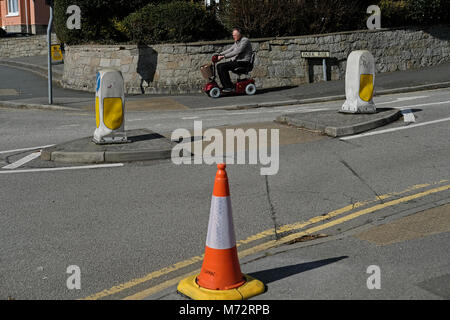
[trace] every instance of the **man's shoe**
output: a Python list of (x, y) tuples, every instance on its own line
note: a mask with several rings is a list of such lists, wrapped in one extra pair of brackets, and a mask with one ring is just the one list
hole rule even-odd
[(234, 92), (234, 88), (224, 88), (222, 91), (225, 93), (227, 93)]

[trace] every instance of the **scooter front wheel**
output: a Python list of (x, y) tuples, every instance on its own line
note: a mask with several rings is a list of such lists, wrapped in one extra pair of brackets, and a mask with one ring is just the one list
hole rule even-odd
[(220, 97), (221, 93), (220, 89), (217, 87), (210, 89), (209, 96), (212, 98), (218, 98)]

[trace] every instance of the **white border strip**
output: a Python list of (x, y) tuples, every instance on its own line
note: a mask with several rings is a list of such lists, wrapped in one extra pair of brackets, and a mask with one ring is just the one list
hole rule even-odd
[(441, 119), (422, 123), (418, 124), (401, 127), (388, 129), (384, 130), (381, 130), (373, 132), (365, 133), (357, 135), (346, 137), (340, 138), (340, 140), (348, 140), (355, 139), (363, 137), (377, 135), (392, 132), (409, 129), (423, 126), (433, 124), (439, 123), (447, 121), (450, 121), (450, 118), (443, 118), (445, 119)]
[(22, 158), (19, 160), (6, 166), (2, 167), (2, 169), (9, 169), (9, 170), (18, 168), (19, 167), (37, 158), (41, 155), (41, 151), (39, 151), (30, 154), (23, 158)]
[(93, 169), (102, 168), (108, 168), (121, 167), (125, 165), (122, 163), (118, 163), (116, 164), (104, 164), (100, 165), (78, 166), (71, 167), (49, 168), (43, 168), (33, 169), (5, 171), (0, 171), (0, 174), (23, 173), (44, 172), (60, 171), (69, 170)]
[(48, 148), (54, 146), (54, 144), (52, 145), (41, 146), (35, 147), (27, 148), (11, 150), (4, 151), (0, 151), (0, 154), (12, 153), (17, 152), (26, 151), (42, 149)]
[(435, 102), (419, 104), (403, 107), (397, 107), (400, 108), (406, 109), (404, 108), (410, 109), (416, 107), (422, 107), (426, 106), (437, 105), (450, 104), (450, 101), (443, 101), (439, 102)]

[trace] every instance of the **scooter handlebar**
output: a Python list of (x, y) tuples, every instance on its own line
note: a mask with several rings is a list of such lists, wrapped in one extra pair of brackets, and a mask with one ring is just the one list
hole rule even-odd
[(220, 56), (218, 54), (214, 54), (216, 55), (213, 55), (212, 60), (213, 63), (217, 63), (219, 61), (218, 57)]

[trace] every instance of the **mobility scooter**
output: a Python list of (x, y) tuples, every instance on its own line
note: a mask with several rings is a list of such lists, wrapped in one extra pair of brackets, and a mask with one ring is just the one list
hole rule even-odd
[[(249, 67), (239, 67), (231, 71), (239, 76), (239, 77), (235, 85), (234, 91), (232, 94), (240, 95), (241, 94), (253, 95), (256, 93), (256, 89), (255, 80), (248, 75), (253, 69), (255, 57), (255, 52), (253, 52), (250, 62)], [(209, 96), (213, 98), (219, 98), (223, 93), (222, 88), (217, 84), (216, 79), (217, 72), (216, 71), (216, 65), (218, 61), (218, 55), (214, 55), (212, 58), (212, 65), (201, 67), (204, 68), (209, 68), (213, 69), (207, 72), (201, 71), (204, 77), (210, 81), (204, 86), (203, 91)], [(242, 74), (246, 76), (246, 79), (241, 79)]]

